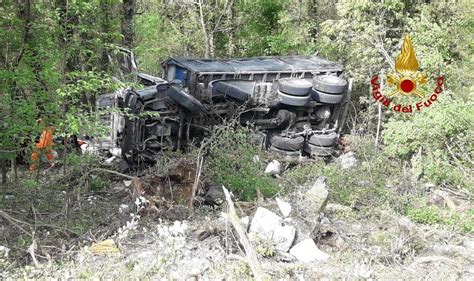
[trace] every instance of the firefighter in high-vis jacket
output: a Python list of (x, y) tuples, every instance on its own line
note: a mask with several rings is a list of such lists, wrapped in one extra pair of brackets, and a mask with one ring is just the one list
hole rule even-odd
[(40, 162), (41, 153), (45, 153), (51, 168), (54, 164), (54, 160), (56, 155), (56, 153), (53, 148), (55, 144), (53, 138), (55, 130), (54, 126), (45, 126), (43, 121), (41, 119), (36, 122), (41, 126), (44, 126), (40, 137), (38, 142), (36, 142), (31, 155), (31, 164), (29, 170), (32, 171), (36, 170)]

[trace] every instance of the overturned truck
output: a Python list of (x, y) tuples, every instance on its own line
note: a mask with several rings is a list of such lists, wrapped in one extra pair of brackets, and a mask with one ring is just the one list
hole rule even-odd
[[(216, 60), (206, 59), (177, 59), (171, 58), (163, 62), (163, 79), (144, 74), (137, 74), (137, 79), (146, 86), (140, 90), (129, 88), (122, 91), (113, 101), (104, 104), (114, 104), (123, 110), (124, 114), (120, 117), (113, 115), (113, 131), (110, 139), (113, 146), (120, 147), (122, 156), (130, 163), (155, 161), (163, 149), (171, 147), (180, 149), (192, 142), (204, 138), (212, 126), (231, 118), (238, 121), (241, 125), (254, 125), (258, 130), (257, 142), (263, 147), (282, 156), (327, 156), (332, 155), (345, 119), (350, 93), (350, 87), (346, 79), (342, 78), (343, 70), (342, 66), (316, 56), (294, 57), (263, 57), (243, 59)], [(103, 107), (104, 102), (108, 97), (103, 95), (99, 100), (99, 107)]]

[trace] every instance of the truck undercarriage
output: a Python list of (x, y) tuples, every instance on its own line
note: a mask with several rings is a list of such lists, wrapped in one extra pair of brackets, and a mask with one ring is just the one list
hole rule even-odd
[(164, 148), (182, 149), (192, 142), (198, 142), (207, 135), (211, 127), (231, 118), (244, 126), (254, 125), (259, 131), (256, 141), (265, 148), (284, 156), (328, 156), (332, 154), (345, 119), (350, 92), (350, 86), (342, 76), (343, 68), (339, 65), (315, 56), (307, 57), (268, 57), (224, 60), (180, 59), (170, 58), (162, 63), (164, 73), (163, 78), (138, 73), (137, 78), (145, 88), (138, 90), (131, 88), (123, 89), (120, 93), (99, 96), (97, 105), (99, 109), (118, 107), (122, 112), (102, 115), (111, 124), (112, 132), (102, 148), (121, 150), (122, 157), (130, 163), (145, 162), (154, 162)]

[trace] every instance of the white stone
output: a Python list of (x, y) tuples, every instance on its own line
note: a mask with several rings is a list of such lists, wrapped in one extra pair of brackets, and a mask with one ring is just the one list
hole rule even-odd
[(111, 157), (105, 160), (104, 162), (108, 164), (112, 163), (116, 158), (116, 156), (111, 156)]
[(313, 213), (318, 213), (323, 211), (327, 203), (329, 193), (327, 187), (326, 178), (322, 176), (317, 178), (312, 187), (305, 193), (305, 197), (306, 203), (311, 209)]
[(268, 174), (272, 175), (276, 175), (280, 173), (281, 165), (279, 161), (275, 160), (274, 160), (268, 164), (265, 170), (265, 173)]
[(4, 246), (0, 246), (0, 258), (1, 256), (6, 257), (8, 257), (10, 250), (8, 247)]
[(125, 187), (129, 187), (132, 183), (132, 180), (123, 180), (123, 182), (125, 186)]
[(275, 243), (275, 248), (280, 251), (287, 252), (293, 243), (294, 239), (295, 239), (296, 231), (294, 227), (290, 225), (284, 225), (281, 217), (270, 211), (262, 207), (259, 207), (256, 212), (252, 221), (250, 225), (249, 233), (258, 235), (259, 238), (271, 241)]
[(291, 248), (290, 252), (294, 257), (300, 261), (305, 263), (309, 263), (315, 261), (326, 261), (329, 257), (329, 255), (318, 248), (312, 239), (305, 239), (297, 244)]
[(326, 210), (330, 212), (350, 212), (353, 210), (350, 207), (338, 204), (328, 203), (325, 209)]
[(474, 250), (474, 240), (471, 240), (467, 239), (463, 241), (462, 244), (465, 247), (469, 249), (470, 249)]
[(284, 217), (288, 217), (292, 209), (291, 205), (288, 203), (277, 197), (276, 200), (276, 201), (281, 212)]
[(119, 208), (119, 212), (121, 213), (129, 209), (129, 206), (125, 204), (121, 204)]
[(247, 230), (250, 224), (250, 220), (249, 216), (244, 216), (246, 217), (242, 217), (240, 220), (240, 221), (244, 228), (245, 229)]
[(258, 155), (254, 155), (252, 159), (253, 162), (256, 163), (260, 162), (260, 157)]
[(354, 152), (348, 152), (348, 153), (341, 155), (337, 160), (337, 162), (341, 165), (342, 169), (347, 169), (353, 167), (357, 165), (357, 159), (355, 156)]
[(120, 157), (122, 156), (121, 149), (122, 148), (113, 148), (109, 149), (109, 151), (113, 156)]

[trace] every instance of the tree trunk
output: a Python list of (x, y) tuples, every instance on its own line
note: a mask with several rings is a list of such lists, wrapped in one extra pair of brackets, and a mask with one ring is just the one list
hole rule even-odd
[(0, 159), (0, 167), (2, 178), (2, 184), (6, 184), (7, 182), (7, 163), (6, 159)]
[(100, 66), (103, 71), (107, 71), (109, 66), (108, 51), (108, 46), (111, 42), (110, 38), (111, 28), (110, 17), (111, 19), (111, 12), (112, 8), (110, 4), (110, 0), (100, 0), (101, 20), (101, 31), (103, 35), (103, 41), (104, 45), (102, 49), (101, 60), (101, 66)]
[(228, 57), (233, 57), (235, 52), (235, 26), (234, 22), (235, 6), (233, 0), (230, 3), (230, 7), (228, 10), (227, 20), (228, 20), (230, 29), (228, 35)]
[(198, 5), (200, 22), (202, 31), (204, 36), (205, 46), (205, 58), (209, 58), (211, 54), (211, 47), (209, 38), (207, 30), (205, 23), (204, 13), (203, 8), (203, 0), (198, 0), (197, 5)]
[(123, 45), (129, 49), (133, 49), (134, 45), (134, 38), (133, 21), (133, 17), (135, 12), (136, 0), (123, 0), (122, 11), (123, 11), (122, 20), (122, 24), (121, 29), (123, 37)]
[(75, 15), (70, 13), (69, 9), (68, 0), (56, 0), (56, 8), (59, 14), (59, 20), (60, 32), (58, 38), (59, 47), (63, 54), (63, 68), (62, 66), (63, 73), (65, 73), (78, 69), (78, 61), (76, 58), (76, 56), (69, 53), (69, 46), (71, 42), (74, 35), (74, 28), (78, 23), (78, 17)]

